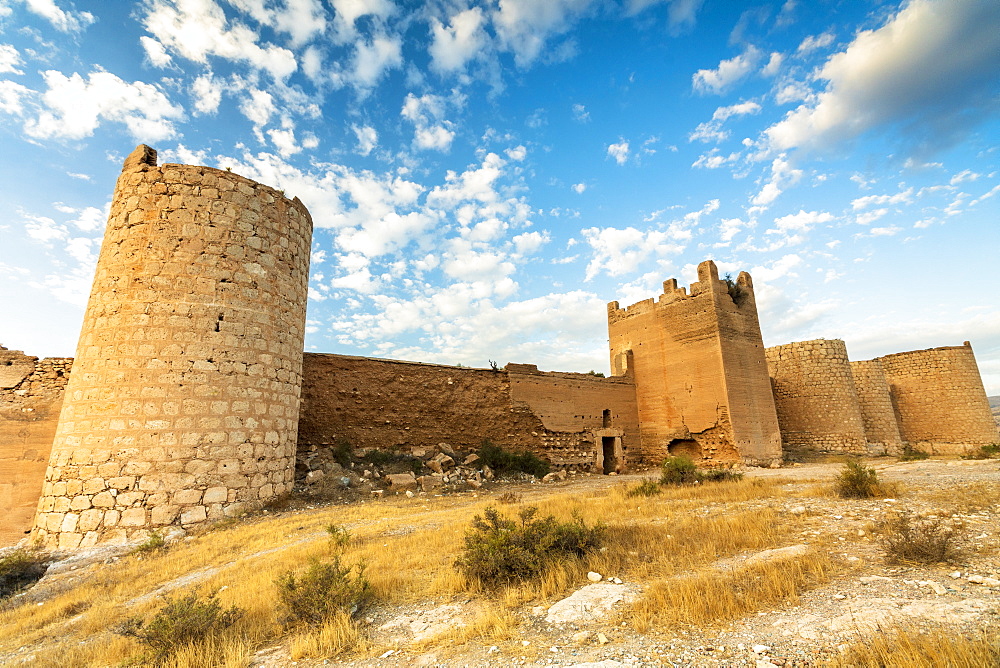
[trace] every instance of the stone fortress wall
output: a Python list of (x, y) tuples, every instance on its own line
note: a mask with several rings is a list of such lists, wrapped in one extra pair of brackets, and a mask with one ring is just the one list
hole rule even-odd
[[(779, 422), (749, 274), (741, 273), (736, 281), (720, 280), (713, 261), (702, 262), (689, 292), (666, 280), (662, 296), (622, 309), (608, 304), (612, 377), (540, 371), (532, 364), (509, 364), (505, 369), (480, 369), (302, 352), (312, 220), (303, 205), (272, 189), (225, 171), (185, 165), (157, 165), (155, 151), (142, 145), (127, 158), (115, 194), (76, 357), (40, 360), (0, 347), (0, 507), (0, 546), (18, 540), (31, 526), (31, 506), (36, 506), (33, 536), (47, 546), (71, 549), (104, 541), (138, 540), (167, 525), (191, 526), (233, 513), (292, 488), (296, 456), (307, 460), (312, 449), (344, 440), (359, 448), (425, 447), (443, 440), (467, 449), (489, 440), (502, 447), (536, 452), (558, 468), (614, 473), (633, 463), (657, 464), (667, 454), (690, 454), (703, 463), (773, 464), (782, 457)], [(899, 354), (847, 366), (842, 342), (819, 345), (836, 363), (794, 355), (802, 375), (812, 368), (825, 389), (850, 395), (843, 378), (851, 376), (868, 450), (892, 451), (901, 438), (933, 451), (998, 441), (970, 345)], [(855, 442), (820, 440), (833, 431), (828, 420), (809, 446), (857, 449)], [(790, 363), (783, 366), (787, 388), (792, 378)], [(797, 397), (810, 396), (799, 378)]]
[(154, 528), (178, 523), (185, 527), (234, 512), (244, 505), (290, 490), (293, 480), (312, 223), (306, 207), (275, 190), (226, 171), (183, 165), (157, 165), (155, 151), (142, 145), (127, 158), (116, 187), (72, 373), (66, 391), (35, 521), (34, 536), (48, 547), (75, 548), (106, 540), (134, 540)]
[(842, 340), (817, 339), (809, 341), (791, 343), (766, 349), (766, 358), (771, 380), (783, 446), (789, 450), (812, 449), (826, 451), (864, 453), (867, 449), (865, 428), (845, 344)]
[(1000, 441), (970, 342), (966, 341), (962, 346), (951, 346), (887, 355), (880, 358), (893, 398), (902, 438), (914, 447), (936, 454), (960, 454), (975, 448)]
[(72, 358), (46, 358), (41, 360), (0, 346), (0, 509), (3, 519), (0, 523), (0, 546), (18, 542), (30, 528), (38, 502), (62, 403), (64, 391), (72, 364)]
[(851, 362), (850, 366), (864, 426), (868, 452), (875, 454), (900, 454), (904, 448), (892, 402), (892, 398), (881, 360), (875, 359)]
[[(549, 460), (553, 467), (598, 470), (603, 464), (602, 438), (617, 438), (619, 448), (639, 443), (634, 386), (629, 378), (600, 378), (588, 374), (541, 372), (531, 364), (510, 364), (499, 370), (460, 367), (341, 355), (308, 353), (304, 354), (302, 402), (298, 447), (300, 456), (307, 456), (311, 449), (345, 441), (358, 448), (394, 449), (404, 451), (445, 441), (458, 449), (476, 449), (486, 440), (505, 449), (535, 452)], [(623, 451), (619, 457), (620, 470), (625, 466)]]
[(612, 373), (632, 373), (635, 381), (640, 429), (641, 459), (654, 462), (670, 454), (687, 454), (707, 461), (764, 464), (781, 459), (780, 434), (767, 372), (751, 277), (743, 271), (732, 287), (720, 278), (712, 260), (698, 265), (698, 281), (690, 286), (690, 293), (671, 279), (663, 283), (663, 292), (657, 300), (649, 299), (622, 309), (617, 301), (608, 304), (608, 316)]

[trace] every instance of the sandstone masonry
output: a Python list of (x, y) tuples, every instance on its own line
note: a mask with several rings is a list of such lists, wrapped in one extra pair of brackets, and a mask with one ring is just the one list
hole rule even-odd
[(192, 525), (237, 511), (243, 504), (268, 498), (292, 488), (312, 223), (305, 206), (273, 189), (225, 171), (184, 165), (157, 166), (155, 150), (140, 145), (126, 160), (115, 192), (72, 374), (67, 388), (36, 517), (34, 535), (48, 547), (70, 548), (139, 538), (151, 529), (172, 524)]

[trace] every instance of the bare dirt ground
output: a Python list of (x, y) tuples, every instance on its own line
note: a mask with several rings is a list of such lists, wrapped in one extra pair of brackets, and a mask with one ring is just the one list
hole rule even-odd
[[(419, 641), (463, 622), (471, 612), (468, 600), (430, 601), (415, 607), (382, 610), (368, 619), (370, 632), (379, 645), (396, 645), (377, 658), (336, 661), (291, 661), (283, 647), (268, 648), (258, 653), (255, 666), (312, 665), (342, 665), (368, 668), (400, 666), (568, 666), (612, 668), (616, 666), (820, 666), (832, 661), (849, 642), (897, 625), (920, 632), (940, 625), (965, 630), (997, 628), (1000, 621), (1000, 533), (998, 527), (1000, 497), (982, 498), (981, 489), (1000, 483), (1000, 464), (996, 461), (932, 460), (905, 462), (871, 461), (884, 481), (900, 483), (900, 498), (845, 500), (829, 494), (817, 495), (818, 488), (827, 489), (843, 465), (835, 463), (797, 465), (779, 469), (751, 469), (746, 476), (774, 479), (789, 496), (738, 503), (708, 503), (699, 511), (707, 515), (761, 507), (801, 516), (806, 521), (799, 543), (827, 545), (848, 567), (827, 584), (802, 594), (796, 602), (717, 626), (664, 628), (644, 635), (632, 630), (627, 620), (618, 624), (601, 621), (556, 625), (545, 622), (547, 604), (520, 611), (522, 623), (518, 637), (494, 644), (475, 641), (421, 651)], [(924, 566), (888, 565), (872, 533), (873, 523), (900, 507), (923, 516), (951, 513), (966, 524), (971, 550), (961, 563)], [(580, 477), (557, 485), (581, 492), (642, 480), (642, 473), (618, 477)], [(522, 485), (517, 488), (526, 502), (552, 489), (551, 485)], [(718, 563), (719, 568), (732, 568), (753, 555), (746, 554)]]

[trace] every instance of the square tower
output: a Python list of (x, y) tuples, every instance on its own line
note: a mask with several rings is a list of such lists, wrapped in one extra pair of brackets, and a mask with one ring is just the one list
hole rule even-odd
[(781, 441), (750, 275), (742, 271), (736, 281), (720, 280), (715, 263), (708, 259), (698, 266), (699, 281), (690, 286), (690, 292), (677, 286), (676, 278), (665, 281), (659, 300), (648, 299), (621, 310), (617, 301), (608, 304), (609, 339), (612, 374), (634, 373), (641, 438), (640, 458), (653, 463), (668, 455), (686, 454), (697, 461), (767, 465), (781, 459)]

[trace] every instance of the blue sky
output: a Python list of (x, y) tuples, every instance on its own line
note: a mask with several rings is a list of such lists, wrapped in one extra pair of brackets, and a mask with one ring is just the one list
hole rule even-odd
[(73, 354), (112, 189), (123, 158), (140, 141), (158, 149), (161, 162), (199, 163), (232, 170), (302, 198), (316, 223), (306, 349), (486, 367), (488, 360), (534, 362), (544, 369), (607, 371), (606, 302), (632, 303), (658, 294), (664, 278), (694, 281), (697, 262), (712, 257), (724, 272), (750, 271), (754, 277), (765, 345), (822, 337), (845, 339), (853, 359), (972, 340), (989, 394), (1000, 394), (1000, 140), (1000, 2), (984, 0), (714, 2), (710, 0), (444, 0), (411, 4), (392, 0), (148, 0), (141, 2), (0, 1), (0, 343), (40, 356)]

